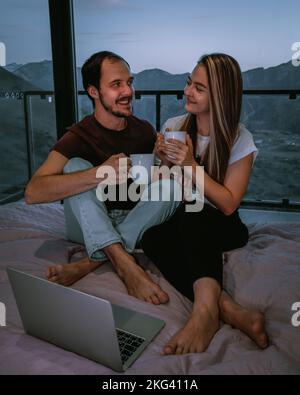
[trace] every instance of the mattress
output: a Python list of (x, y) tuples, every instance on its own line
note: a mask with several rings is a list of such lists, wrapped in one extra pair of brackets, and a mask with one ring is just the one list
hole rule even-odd
[[(196, 354), (176, 355), (162, 355), (162, 349), (172, 335), (183, 326), (191, 313), (192, 303), (169, 284), (152, 262), (140, 253), (138, 258), (141, 264), (153, 279), (169, 294), (170, 300), (168, 304), (156, 306), (136, 299), (128, 294), (126, 288), (110, 264), (105, 264), (76, 283), (72, 287), (83, 292), (106, 299), (114, 303), (163, 319), (167, 324), (154, 340), (124, 375), (193, 375), (216, 374), (300, 374), (300, 327), (295, 319), (295, 313), (292, 309), (296, 302), (300, 302), (300, 223), (254, 223), (248, 224), (250, 235), (249, 243), (245, 247), (225, 253), (224, 276), (224, 288), (234, 297), (237, 302), (247, 307), (258, 309), (265, 314), (267, 330), (270, 338), (270, 346), (265, 350), (260, 350), (253, 341), (240, 331), (223, 323), (205, 352)], [(0, 374), (83, 374), (96, 375), (117, 374), (113, 370), (83, 357), (31, 336), (27, 335), (24, 331), (6, 271), (9, 266), (44, 278), (47, 267), (55, 263), (67, 263), (69, 254), (77, 245), (67, 240), (62, 206), (58, 203), (28, 206), (22, 201), (0, 206), (0, 301), (6, 305), (6, 326), (0, 327)]]

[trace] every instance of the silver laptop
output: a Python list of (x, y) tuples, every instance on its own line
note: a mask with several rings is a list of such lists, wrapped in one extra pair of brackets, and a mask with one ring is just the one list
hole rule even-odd
[(108, 301), (76, 290), (53, 283), (41, 278), (10, 268), (7, 271), (12, 286), (25, 331), (29, 334), (54, 344), (100, 363), (120, 372), (125, 371), (139, 356), (151, 341), (165, 325), (164, 321), (123, 307), (112, 304)]

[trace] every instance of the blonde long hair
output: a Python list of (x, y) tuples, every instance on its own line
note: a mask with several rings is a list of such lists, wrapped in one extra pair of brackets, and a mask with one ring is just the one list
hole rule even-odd
[[(243, 86), (241, 70), (237, 61), (229, 55), (216, 53), (218, 54), (203, 55), (197, 63), (205, 67), (208, 78), (209, 99), (210, 113), (210, 141), (208, 146), (200, 163), (214, 180), (222, 184), (224, 183), (225, 176), (228, 165), (231, 149), (239, 133), (239, 124), (241, 112)], [(194, 145), (194, 154), (196, 158), (197, 132), (196, 115), (189, 114), (181, 128), (181, 130), (187, 131), (191, 137)]]

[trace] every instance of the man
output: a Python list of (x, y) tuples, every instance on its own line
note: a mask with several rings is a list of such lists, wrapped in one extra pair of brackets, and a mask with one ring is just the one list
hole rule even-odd
[(96, 195), (96, 188), (101, 180), (95, 176), (102, 166), (109, 166), (115, 170), (117, 179), (121, 184), (124, 168), (119, 169), (119, 161), (125, 161), (125, 175), (127, 180), (127, 171), (130, 164), (128, 156), (134, 153), (152, 153), (156, 139), (156, 133), (148, 122), (140, 120), (132, 115), (133, 80), (128, 63), (121, 57), (113, 53), (105, 51), (92, 55), (85, 63), (82, 68), (83, 85), (94, 105), (94, 113), (71, 127), (63, 137), (54, 145), (47, 159), (34, 175), (26, 188), (25, 199), (28, 204), (50, 202), (64, 199), (64, 209), (69, 240), (84, 244), (88, 253), (88, 257), (74, 263), (53, 265), (47, 269), (47, 277), (51, 281), (66, 285), (70, 285), (96, 268), (104, 261), (109, 259), (126, 286), (129, 294), (154, 304), (168, 303), (168, 296), (142, 269), (131, 254), (139, 240), (147, 229), (164, 221), (172, 215), (180, 203), (177, 193), (179, 188), (175, 183), (171, 184), (161, 181), (151, 184), (149, 188), (172, 188), (170, 201), (140, 201), (136, 204), (129, 200), (125, 202), (115, 201), (101, 202)]

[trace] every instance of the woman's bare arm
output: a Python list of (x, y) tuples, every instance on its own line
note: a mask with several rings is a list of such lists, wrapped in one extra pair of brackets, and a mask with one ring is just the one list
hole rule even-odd
[[(229, 165), (225, 176), (224, 185), (222, 185), (213, 180), (205, 171), (204, 173), (204, 193), (205, 197), (226, 215), (232, 214), (239, 206), (247, 190), (252, 168), (253, 158), (253, 152), (247, 156), (234, 163)], [(196, 174), (196, 163), (193, 166), (193, 182), (197, 185)]]

